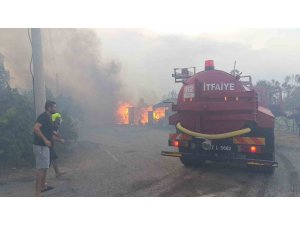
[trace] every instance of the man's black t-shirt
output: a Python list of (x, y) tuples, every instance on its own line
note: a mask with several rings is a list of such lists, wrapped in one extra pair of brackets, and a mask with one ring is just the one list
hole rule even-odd
[[(51, 116), (45, 112), (41, 114), (40, 114), (36, 121), (36, 123), (38, 123), (42, 124), (41, 129), (41, 131), (46, 138), (50, 141), (52, 141), (53, 129), (53, 125), (51, 120)], [(34, 139), (33, 143), (36, 145), (42, 146), (46, 146), (46, 145), (43, 140), (36, 135), (34, 131)]]

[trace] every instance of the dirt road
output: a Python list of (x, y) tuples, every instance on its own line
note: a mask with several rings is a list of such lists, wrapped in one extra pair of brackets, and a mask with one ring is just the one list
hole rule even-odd
[[(64, 177), (56, 179), (52, 169), (48, 173), (48, 183), (56, 188), (46, 193), (43, 196), (300, 196), (300, 185), (299, 181), (300, 167), (300, 141), (297, 137), (283, 133), (276, 133), (276, 156), (279, 166), (273, 175), (252, 172), (239, 167), (211, 163), (202, 168), (187, 168), (182, 165), (177, 158), (173, 158), (160, 156), (161, 150), (168, 150), (167, 141), (169, 131), (149, 128), (116, 126), (108, 129), (93, 129), (81, 136), (81, 140), (72, 151), (68, 152), (60, 163), (67, 173)], [(33, 196), (34, 184), (34, 169), (19, 170), (17, 169), (6, 174), (0, 174), (0, 196)]]

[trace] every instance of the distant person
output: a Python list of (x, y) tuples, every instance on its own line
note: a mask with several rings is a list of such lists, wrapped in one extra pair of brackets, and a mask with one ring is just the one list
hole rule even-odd
[(54, 141), (58, 141), (62, 143), (64, 143), (64, 139), (61, 136), (60, 131), (59, 133), (59, 128), (62, 122), (62, 118), (60, 113), (56, 113), (52, 114), (53, 132), (53, 134), (52, 145), (50, 149), (50, 165), (52, 165), (55, 172), (56, 177), (58, 178), (67, 172), (63, 171), (61, 171), (58, 166), (57, 161), (58, 157), (54, 148)]
[(292, 119), (294, 119), (299, 129), (299, 139), (300, 137), (300, 107), (296, 107), (295, 109), (295, 113), (291, 114), (292, 115), (287, 116), (287, 118)]
[(56, 103), (53, 101), (47, 101), (45, 104), (45, 112), (39, 115), (35, 123), (34, 127), (34, 131), (33, 150), (36, 162), (36, 189), (35, 196), (40, 197), (42, 192), (47, 191), (54, 188), (50, 186), (45, 186), (46, 174), (50, 164), (50, 157), (49, 148), (52, 146), (53, 126), (51, 119), (51, 115), (56, 112)]

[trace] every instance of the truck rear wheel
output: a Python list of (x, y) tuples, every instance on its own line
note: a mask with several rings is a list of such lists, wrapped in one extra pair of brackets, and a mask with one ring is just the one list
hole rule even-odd
[[(252, 135), (254, 136), (261, 137), (265, 137), (266, 143), (265, 149), (265, 153), (260, 156), (259, 159), (271, 161), (275, 161), (275, 157), (274, 130), (273, 128), (259, 128), (255, 130)], [(264, 172), (269, 174), (273, 174), (275, 169), (273, 166), (261, 166), (257, 167), (257, 166), (248, 165), (248, 168), (251, 170)]]
[[(200, 166), (204, 164), (204, 160), (203, 160), (196, 158), (194, 154), (186, 156), (184, 156), (180, 157), (180, 160), (183, 165), (187, 167), (196, 167)], [(179, 148), (179, 152), (186, 153), (190, 153), (188, 148)]]
[[(266, 160), (275, 161), (275, 151), (274, 134), (274, 129), (268, 128), (270, 129), (265, 129), (264, 134), (265, 134), (266, 144), (267, 152), (265, 156), (265, 158)], [(264, 168), (264, 172), (268, 173), (269, 174), (273, 174), (275, 169), (273, 166), (268, 166)]]
[(274, 173), (275, 168), (271, 166), (264, 168), (264, 172), (271, 175), (272, 174)]
[[(275, 169), (273, 166), (267, 166), (264, 168), (264, 172), (265, 172), (269, 174), (273, 174)], [(267, 154), (265, 159), (267, 160), (274, 161), (275, 159), (275, 152), (274, 151)]]
[(180, 157), (180, 160), (183, 165), (187, 167), (194, 167), (196, 163), (195, 162), (192, 158), (184, 156)]

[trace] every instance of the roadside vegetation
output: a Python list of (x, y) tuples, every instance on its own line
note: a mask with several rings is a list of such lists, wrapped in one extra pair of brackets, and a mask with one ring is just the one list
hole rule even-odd
[[(271, 94), (268, 95), (270, 102), (276, 103), (280, 103), (279, 96), (277, 94), (280, 89), (282, 93), (282, 100), (283, 104), (282, 107), (286, 115), (289, 115), (295, 112), (295, 108), (300, 107), (300, 74), (295, 74), (297, 75), (292, 75), (286, 76), (282, 83), (273, 79), (273, 80), (269, 81), (265, 80), (261, 80), (256, 83), (256, 86), (260, 87), (266, 90), (266, 92)], [(275, 130), (288, 131), (292, 133), (298, 134), (298, 128), (294, 120), (289, 119), (282, 115), (277, 117), (276, 116), (275, 125)]]
[[(35, 115), (32, 91), (22, 92), (16, 88), (11, 88), (10, 83), (10, 73), (6, 69), (4, 65), (4, 59), (3, 55), (0, 59), (0, 168), (8, 167), (25, 166), (25, 165), (30, 166), (34, 165), (34, 159), (32, 151), (33, 127), (35, 119)], [(56, 101), (60, 112), (63, 118), (63, 122), (61, 128), (61, 132), (65, 140), (72, 141), (77, 139), (77, 125), (80, 118), (80, 109), (73, 102), (71, 98), (63, 96), (54, 97), (49, 89), (47, 92), (47, 99)]]

